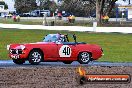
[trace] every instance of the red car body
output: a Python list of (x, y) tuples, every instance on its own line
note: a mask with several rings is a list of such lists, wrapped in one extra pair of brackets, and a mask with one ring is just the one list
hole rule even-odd
[[(42, 56), (41, 59), (40, 63), (42, 61), (62, 61), (66, 63), (71, 63), (73, 61), (78, 61), (79, 58), (80, 53), (84, 52), (86, 53), (82, 53), (85, 55), (80, 56), (81, 57), (85, 56), (84, 57), (84, 58), (88, 56), (86, 54), (87, 52), (90, 56), (89, 61), (87, 62), (82, 63), (80, 62), (82, 64), (86, 64), (90, 61), (99, 59), (103, 54), (103, 52), (102, 48), (98, 45), (92, 44), (88, 44), (81, 42), (65, 42), (61, 43), (51, 42), (37, 42), (37, 43), (21, 44), (11, 44), (7, 46), (7, 47), (9, 51), (9, 57), (13, 59), (16, 64), (21, 64), (24, 63), (25, 60), (29, 60), (30, 63), (29, 57), (30, 53), (33, 51), (35, 52), (40, 51), (40, 55), (38, 53), (38, 57), (41, 56)], [(35, 53), (32, 53), (31, 55), (33, 56), (34, 54), (34, 58), (37, 57), (37, 53), (35, 57)], [(31, 64), (40, 64), (38, 63), (32, 63), (31, 61)], [(22, 60), (22, 63), (21, 62)]]

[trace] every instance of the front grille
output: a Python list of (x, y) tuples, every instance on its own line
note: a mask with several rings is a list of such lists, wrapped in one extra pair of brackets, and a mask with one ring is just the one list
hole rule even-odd
[(20, 49), (11, 49), (10, 52), (12, 54), (22, 54), (22, 50)]

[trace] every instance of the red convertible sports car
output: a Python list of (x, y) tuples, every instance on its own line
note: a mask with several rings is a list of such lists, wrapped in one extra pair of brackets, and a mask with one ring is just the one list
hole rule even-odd
[(65, 63), (65, 64), (69, 64), (73, 62), (73, 61), (77, 61), (81, 64), (88, 64), (90, 61), (99, 59), (103, 54), (103, 51), (101, 47), (97, 45), (91, 44), (87, 44), (83, 42), (78, 42), (77, 43), (75, 34), (71, 36), (74, 40), (74, 42), (69, 42), (69, 40), (68, 35), (56, 34), (50, 34), (46, 35), (42, 42), (31, 43), (25, 44), (13, 44), (7, 45), (7, 50), (9, 50), (9, 57), (13, 59), (13, 62), (17, 64), (24, 64), (27, 59), (31, 65), (32, 64), (36, 65), (40, 63), (40, 62), (53, 61), (61, 61)]

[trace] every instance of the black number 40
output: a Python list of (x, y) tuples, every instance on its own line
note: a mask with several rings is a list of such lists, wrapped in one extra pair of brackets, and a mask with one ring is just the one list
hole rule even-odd
[(64, 54), (66, 55), (70, 55), (71, 51), (72, 50), (68, 47), (65, 47), (63, 51)]

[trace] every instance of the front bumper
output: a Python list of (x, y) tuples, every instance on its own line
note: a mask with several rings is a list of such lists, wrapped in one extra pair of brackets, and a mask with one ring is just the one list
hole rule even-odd
[(27, 55), (23, 54), (9, 54), (9, 57), (13, 59), (26, 59), (27, 57)]
[(24, 59), (28, 58), (28, 52), (25, 48), (25, 50), (15, 49), (10, 49), (9, 52), (9, 57), (13, 59)]

